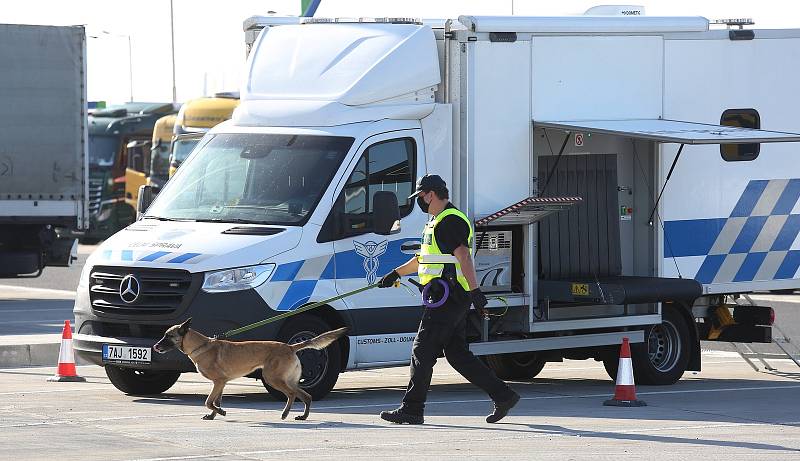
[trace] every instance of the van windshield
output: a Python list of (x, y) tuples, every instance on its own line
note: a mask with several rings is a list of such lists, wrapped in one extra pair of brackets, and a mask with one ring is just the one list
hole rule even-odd
[(293, 225), (303, 223), (315, 207), (354, 141), (351, 137), (271, 134), (217, 134), (206, 140), (166, 185), (146, 212), (146, 217), (166, 219)]

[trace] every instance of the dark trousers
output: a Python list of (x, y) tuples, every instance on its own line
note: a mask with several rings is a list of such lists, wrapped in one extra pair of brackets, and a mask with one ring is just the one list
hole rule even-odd
[(437, 308), (426, 308), (413, 345), (410, 370), (411, 376), (402, 404), (403, 411), (412, 414), (423, 414), (426, 399), (431, 380), (434, 365), (442, 352), (452, 367), (471, 383), (482, 389), (495, 401), (506, 401), (512, 397), (513, 391), (477, 358), (469, 351), (466, 339), (466, 321), (470, 305), (468, 294), (457, 288), (445, 304)]

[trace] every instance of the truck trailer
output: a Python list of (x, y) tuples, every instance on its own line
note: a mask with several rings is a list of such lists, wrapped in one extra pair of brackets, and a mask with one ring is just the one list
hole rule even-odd
[(0, 29), (0, 59), (4, 65), (0, 76), (0, 215), (0, 278), (38, 276), (46, 266), (69, 266), (77, 257), (77, 240), (63, 235), (72, 229), (83, 229), (88, 225), (87, 198), (86, 53), (84, 28), (79, 26), (2, 25)]
[[(800, 135), (794, 109), (800, 102), (794, 75), (800, 56), (800, 30), (713, 30), (703, 17), (487, 17), (463, 16), (435, 24), (402, 18), (370, 20), (305, 19), (301, 24), (274, 25), (272, 17), (248, 19), (249, 54), (241, 101), (231, 120), (214, 127), (153, 201), (140, 200), (141, 219), (103, 244), (86, 263), (77, 292), (75, 348), (79, 356), (105, 367), (114, 385), (127, 392), (161, 392), (194, 367), (179, 351), (153, 356), (150, 348), (167, 328), (192, 316), (194, 328), (210, 336), (368, 285), (417, 253), (427, 216), (409, 199), (417, 177), (433, 172), (447, 180), (453, 202), (475, 222), (474, 255), (482, 290), (493, 295), (488, 319), (470, 314), (469, 347), (505, 379), (532, 379), (549, 360), (588, 359), (600, 360), (614, 377), (620, 342), (630, 339), (636, 380), (642, 384), (671, 384), (687, 370), (701, 370), (700, 340), (769, 342), (772, 309), (738, 302), (741, 295), (757, 290), (798, 288), (800, 164), (793, 161)], [(369, 290), (239, 335), (235, 339), (302, 340), (333, 327), (348, 326), (350, 335), (323, 351), (302, 354), (303, 386), (317, 399), (327, 394), (342, 371), (407, 364), (422, 310), (419, 294), (401, 287)]]

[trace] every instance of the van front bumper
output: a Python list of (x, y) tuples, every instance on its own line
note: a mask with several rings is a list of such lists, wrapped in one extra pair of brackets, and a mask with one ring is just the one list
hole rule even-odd
[[(107, 365), (102, 358), (102, 348), (104, 344), (134, 346), (151, 348), (170, 326), (178, 324), (192, 317), (191, 328), (210, 337), (238, 327), (259, 321), (277, 314), (254, 289), (223, 293), (207, 293), (200, 290), (193, 294), (187, 305), (174, 316), (133, 316), (105, 315), (92, 309), (87, 289), (77, 292), (74, 311), (75, 319), (75, 333), (73, 337), (73, 348), (76, 356), (91, 363), (102, 366)], [(175, 349), (162, 354), (151, 351), (151, 361), (147, 363), (112, 364), (130, 368), (160, 370), (195, 371), (195, 367), (186, 355)], [(233, 340), (275, 340), (283, 322), (279, 321), (237, 335)]]

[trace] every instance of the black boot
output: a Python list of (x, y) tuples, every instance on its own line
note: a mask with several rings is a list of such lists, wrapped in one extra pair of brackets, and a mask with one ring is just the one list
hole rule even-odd
[(424, 419), (422, 415), (418, 415), (407, 413), (400, 408), (389, 411), (382, 411), (379, 416), (384, 420), (398, 424), (408, 424), (415, 425), (424, 423)]
[(494, 402), (494, 412), (486, 417), (486, 423), (495, 423), (499, 421), (507, 415), (511, 408), (512, 408), (520, 401), (520, 396), (516, 393), (514, 393), (511, 398), (505, 401), (501, 402)]

